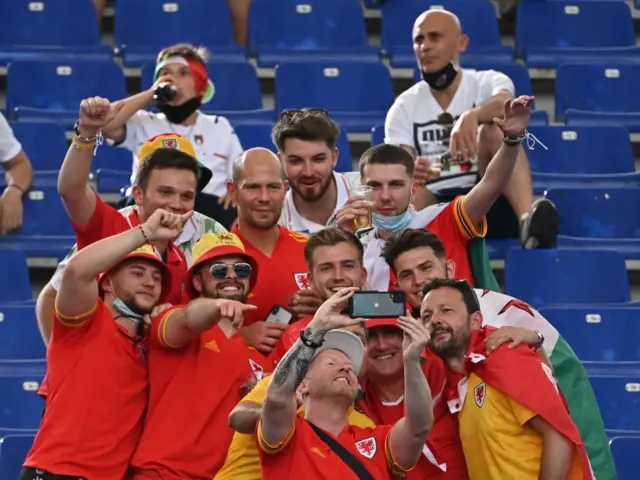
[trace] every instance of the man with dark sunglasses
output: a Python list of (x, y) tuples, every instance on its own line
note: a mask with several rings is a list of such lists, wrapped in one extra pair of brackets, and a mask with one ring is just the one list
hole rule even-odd
[(186, 305), (171, 307), (153, 319), (149, 343), (149, 404), (142, 436), (131, 463), (134, 480), (181, 479), (212, 479), (223, 464), (234, 432), (227, 424), (228, 415), (246, 393), (246, 388), (262, 378), (267, 366), (266, 359), (256, 350), (247, 346), (237, 332), (243, 321), (244, 313), (256, 309), (254, 305), (244, 303), (256, 282), (258, 269), (255, 259), (247, 253), (241, 240), (233, 233), (206, 234), (194, 245), (193, 264), (188, 273), (187, 293), (194, 299)]

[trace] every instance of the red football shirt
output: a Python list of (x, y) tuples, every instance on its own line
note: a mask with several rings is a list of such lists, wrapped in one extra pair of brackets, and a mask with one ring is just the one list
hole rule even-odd
[(241, 340), (228, 339), (219, 327), (213, 327), (182, 348), (170, 348), (164, 337), (165, 325), (171, 321), (171, 315), (179, 307), (173, 307), (154, 320), (149, 342), (149, 381), (150, 387), (149, 406), (145, 421), (144, 431), (131, 463), (134, 470), (134, 479), (195, 480), (211, 480), (223, 464), (234, 432), (228, 425), (228, 415), (244, 396), (251, 385), (265, 373), (269, 371), (265, 357), (255, 350), (246, 346)]
[[(464, 455), (458, 432), (457, 421), (455, 417), (449, 413), (446, 403), (440, 394), (446, 381), (444, 365), (441, 360), (431, 352), (427, 350), (424, 355), (425, 359), (422, 369), (429, 384), (432, 395), (435, 399), (434, 410), (435, 422), (427, 438), (425, 451), (421, 456), (415, 468), (406, 474), (408, 480), (436, 479), (441, 480), (466, 480), (468, 476)], [(367, 415), (377, 424), (394, 424), (405, 416), (403, 399), (393, 405), (383, 404), (372, 385), (367, 379), (363, 379), (361, 383), (364, 393), (364, 400), (360, 405)], [(446, 471), (439, 467), (435, 463), (445, 466)], [(427, 454), (432, 458), (427, 458)]]
[(116, 323), (101, 299), (89, 317), (79, 321), (55, 313), (52, 336), (47, 351), (47, 394), (46, 409), (38, 432), (24, 465), (57, 474), (101, 480), (113, 480), (123, 478), (141, 433), (148, 392), (147, 363), (138, 339), (131, 339), (125, 329)]
[(243, 326), (247, 326), (257, 321), (265, 321), (273, 306), (277, 304), (287, 308), (290, 296), (299, 290), (305, 288), (309, 288), (308, 277), (308, 268), (304, 255), (304, 248), (307, 240), (306, 236), (289, 230), (284, 227), (279, 226), (280, 234), (270, 258), (264, 254), (243, 237), (236, 224), (232, 230), (242, 241), (248, 254), (251, 254), (258, 264), (258, 280), (246, 302), (255, 305), (257, 310), (245, 313)]
[[(437, 235), (444, 245), (446, 258), (454, 261), (456, 269), (456, 279), (467, 280), (473, 287), (474, 279), (468, 256), (468, 245), (470, 240), (476, 238), (483, 238), (487, 232), (487, 222), (484, 218), (480, 226), (474, 225), (469, 218), (464, 209), (463, 196), (459, 196), (450, 202), (428, 223), (422, 226), (413, 226), (410, 228), (425, 228)], [(389, 289), (398, 289), (397, 280), (391, 270)], [(436, 204), (433, 208), (440, 208)], [(427, 207), (426, 211), (431, 207)]]
[[(120, 212), (106, 203), (96, 194), (96, 203), (94, 212), (87, 224), (83, 228), (71, 222), (76, 234), (77, 245), (79, 249), (103, 239), (123, 232), (140, 224), (136, 210), (132, 210), (127, 216), (123, 216)], [(169, 242), (166, 253), (163, 258), (172, 275), (172, 286), (171, 291), (165, 299), (161, 299), (162, 303), (178, 304), (182, 302), (182, 296), (188, 268), (184, 254), (173, 243)]]
[[(356, 475), (318, 436), (303, 417), (296, 416), (293, 430), (282, 444), (274, 447), (266, 443), (261, 434), (261, 422), (257, 427), (257, 440), (263, 480), (308, 480), (357, 480)], [(360, 428), (349, 424), (338, 436), (334, 438), (364, 465), (375, 480), (388, 480), (392, 478), (391, 471), (399, 474), (402, 470), (393, 459), (389, 448), (387, 438), (392, 426), (388, 425), (378, 426), (374, 428)]]
[(288, 328), (284, 331), (271, 352), (268, 357), (271, 364), (275, 366), (292, 346), (300, 339), (300, 334), (309, 324), (312, 320), (312, 317), (304, 317), (288, 326)]

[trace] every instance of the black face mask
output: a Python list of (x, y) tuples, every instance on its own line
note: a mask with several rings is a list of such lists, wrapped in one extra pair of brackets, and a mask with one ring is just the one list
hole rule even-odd
[(426, 72), (422, 71), (422, 78), (433, 90), (445, 90), (454, 82), (459, 71), (453, 62), (449, 62), (444, 68), (435, 72)]
[(164, 113), (168, 121), (173, 124), (180, 124), (185, 121), (188, 117), (200, 107), (201, 103), (201, 97), (195, 97), (179, 105), (173, 106), (163, 103), (155, 103), (160, 112)]

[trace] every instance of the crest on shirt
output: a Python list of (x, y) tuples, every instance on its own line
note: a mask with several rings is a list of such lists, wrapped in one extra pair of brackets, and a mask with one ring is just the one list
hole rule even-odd
[(375, 437), (370, 437), (359, 441), (355, 444), (357, 449), (361, 455), (368, 459), (372, 459), (375, 455), (377, 451), (377, 443)]
[(262, 366), (253, 360), (249, 358), (249, 363), (252, 370), (255, 376), (258, 381), (262, 380), (262, 379), (264, 375), (264, 370)]
[(484, 403), (486, 396), (486, 386), (485, 382), (482, 382), (474, 388), (474, 398), (475, 402), (478, 407), (482, 407)]
[(306, 273), (296, 273), (294, 274), (294, 278), (298, 287), (301, 289), (310, 289), (311, 285), (308, 272), (304, 272)]
[(165, 138), (163, 139), (162, 140), (162, 147), (165, 148), (172, 149), (176, 149), (178, 148), (177, 139), (175, 138)]
[(204, 141), (204, 139), (202, 135), (194, 135), (194, 142), (198, 145), (202, 145)]

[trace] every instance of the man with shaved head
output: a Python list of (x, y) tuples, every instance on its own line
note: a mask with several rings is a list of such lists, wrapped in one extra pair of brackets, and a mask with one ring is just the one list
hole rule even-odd
[[(502, 117), (505, 101), (512, 99), (516, 94), (513, 82), (504, 74), (491, 70), (478, 71), (460, 68), (460, 54), (467, 49), (470, 40), (463, 32), (459, 20), (453, 13), (439, 9), (425, 11), (416, 20), (412, 33), (414, 51), (423, 79), (398, 97), (388, 113), (385, 124), (385, 143), (401, 145), (418, 157), (423, 157), (423, 166), (438, 164), (441, 172), (435, 179), (433, 174), (426, 184), (433, 194), (432, 203), (451, 201), (457, 196), (468, 192), (481, 178), (503, 143), (503, 134), (493, 122), (493, 117)], [(544, 199), (533, 203), (531, 176), (525, 151), (519, 146), (518, 159), (510, 179), (503, 190), (503, 194), (487, 215), (490, 237), (520, 237), (525, 248), (554, 248), (559, 226), (559, 217), (552, 203)]]
[(286, 326), (275, 322), (264, 322), (274, 308), (289, 306), (289, 297), (302, 288), (308, 288), (308, 270), (304, 255), (304, 249), (307, 237), (278, 225), (283, 205), (285, 193), (284, 176), (281, 163), (275, 154), (265, 148), (254, 148), (245, 151), (234, 160), (232, 181), (228, 183), (228, 191), (238, 210), (238, 223), (232, 230), (242, 241), (248, 254), (256, 260), (258, 267), (258, 277), (256, 285), (246, 302), (256, 305), (257, 309), (246, 314), (244, 320), (244, 326), (239, 333), (247, 344), (266, 354), (270, 353)]

